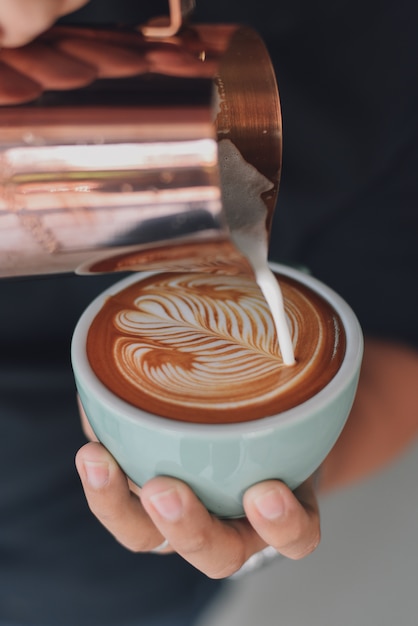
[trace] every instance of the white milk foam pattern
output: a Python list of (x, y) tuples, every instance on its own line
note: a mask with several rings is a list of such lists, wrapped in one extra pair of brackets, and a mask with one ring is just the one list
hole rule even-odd
[[(261, 297), (256, 284), (243, 277), (224, 277), (221, 284), (218, 277), (193, 275), (167, 276), (144, 288), (136, 300), (134, 309), (120, 311), (115, 321), (116, 328), (121, 335), (114, 348), (119, 357), (116, 361), (121, 373), (133, 385), (145, 385), (151, 394), (186, 394), (189, 398), (206, 396), (212, 398), (215, 390), (220, 403), (227, 401), (231, 387), (235, 384), (253, 386), (258, 378), (270, 375), (284, 364), (278, 349), (274, 326), (267, 304)], [(138, 371), (142, 371), (142, 376), (138, 377)], [(176, 355), (173, 359), (173, 349)]]

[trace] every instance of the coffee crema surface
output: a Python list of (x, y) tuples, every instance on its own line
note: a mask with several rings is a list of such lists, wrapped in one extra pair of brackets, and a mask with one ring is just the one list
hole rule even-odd
[(300, 404), (315, 395), (334, 377), (342, 362), (345, 351), (345, 335), (341, 320), (328, 302), (309, 288), (284, 275), (278, 276), (294, 348), (296, 363), (290, 367), (283, 364), (271, 313), (256, 283), (244, 276), (217, 276), (209, 274), (179, 273), (162, 273), (141, 278), (118, 293), (108, 298), (92, 323), (87, 338), (87, 353), (90, 364), (98, 379), (118, 397), (139, 408), (160, 416), (182, 421), (201, 423), (228, 423), (248, 421), (276, 414)]

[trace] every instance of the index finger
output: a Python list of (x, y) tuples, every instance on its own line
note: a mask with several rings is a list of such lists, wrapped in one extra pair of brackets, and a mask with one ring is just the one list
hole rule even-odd
[(153, 479), (144, 485), (141, 492), (141, 503), (160, 532), (168, 541), (171, 547), (186, 560), (209, 577), (217, 579), (227, 577), (236, 572), (250, 556), (264, 548), (266, 544), (257, 534), (246, 519), (221, 520), (210, 514), (187, 485), (175, 479), (161, 476)]

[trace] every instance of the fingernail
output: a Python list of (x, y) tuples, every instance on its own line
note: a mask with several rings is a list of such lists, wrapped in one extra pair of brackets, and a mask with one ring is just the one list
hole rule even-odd
[(173, 522), (177, 521), (181, 518), (183, 510), (182, 503), (178, 493), (174, 487), (168, 490), (161, 492), (150, 497), (150, 500), (161, 517), (168, 521)]
[(84, 464), (87, 480), (90, 486), (94, 489), (100, 489), (107, 485), (109, 481), (109, 467), (108, 463), (102, 462), (97, 462), (85, 461)]
[(271, 489), (262, 495), (258, 496), (254, 501), (256, 507), (261, 515), (268, 520), (275, 520), (282, 516), (284, 512), (284, 506), (283, 499), (281, 495), (277, 489)]

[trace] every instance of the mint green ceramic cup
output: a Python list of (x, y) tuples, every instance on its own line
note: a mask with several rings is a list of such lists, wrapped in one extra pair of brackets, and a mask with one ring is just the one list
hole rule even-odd
[(75, 330), (72, 343), (72, 361), (77, 389), (86, 414), (97, 437), (112, 454), (129, 477), (140, 486), (156, 475), (170, 475), (188, 483), (208, 509), (220, 517), (238, 517), (243, 515), (242, 497), (247, 488), (254, 484), (267, 479), (281, 479), (293, 490), (318, 468), (335, 443), (348, 417), (356, 392), (363, 351), (362, 333), (356, 317), (351, 309), (340, 296), (308, 274), (281, 265), (271, 264), (273, 271), (284, 274), (305, 284), (331, 303), (343, 322), (346, 335), (346, 352), (341, 366), (334, 378), (316, 395), (298, 406), (273, 416), (241, 423), (208, 425), (182, 422), (156, 416), (129, 404), (116, 396), (97, 379), (89, 364), (86, 353), (86, 338), (90, 324), (108, 296), (116, 293), (138, 279), (137, 274), (117, 283), (94, 300), (81, 317)]

